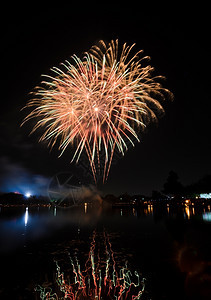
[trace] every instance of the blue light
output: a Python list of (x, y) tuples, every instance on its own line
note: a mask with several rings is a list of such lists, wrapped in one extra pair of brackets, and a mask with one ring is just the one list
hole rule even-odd
[(209, 199), (211, 199), (211, 193), (202, 193), (204, 194), (200, 194), (200, 198)]
[(211, 212), (207, 212), (203, 213), (202, 218), (203, 216), (203, 220), (207, 222), (211, 222)]

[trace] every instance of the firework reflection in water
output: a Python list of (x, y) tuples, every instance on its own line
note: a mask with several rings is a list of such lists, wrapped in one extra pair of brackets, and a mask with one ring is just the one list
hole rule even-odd
[(72, 267), (72, 273), (66, 279), (64, 274), (61, 270), (58, 261), (56, 261), (56, 292), (53, 292), (50, 287), (46, 288), (45, 287), (37, 286), (35, 290), (40, 293), (40, 298), (43, 300), (49, 299), (53, 300), (62, 299), (69, 299), (73, 300), (80, 299), (105, 299), (132, 300), (141, 299), (145, 289), (145, 277), (141, 281), (139, 273), (135, 271), (133, 274), (129, 269), (126, 262), (124, 267), (118, 268), (114, 257), (114, 253), (111, 247), (111, 243), (105, 231), (103, 234), (103, 245), (104, 251), (100, 254), (100, 241), (96, 241), (96, 231), (93, 235), (88, 258), (85, 264), (84, 272), (83, 272), (76, 256), (74, 259), (69, 255), (70, 262)]

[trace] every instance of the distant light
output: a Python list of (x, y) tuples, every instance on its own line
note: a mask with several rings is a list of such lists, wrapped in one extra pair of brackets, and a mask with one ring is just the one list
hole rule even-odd
[(98, 109), (96, 106), (94, 109), (97, 113)]
[(28, 191), (25, 195), (27, 198), (31, 197), (31, 195)]
[(209, 199), (211, 199), (211, 193), (202, 193), (204, 194), (200, 194), (200, 198)]

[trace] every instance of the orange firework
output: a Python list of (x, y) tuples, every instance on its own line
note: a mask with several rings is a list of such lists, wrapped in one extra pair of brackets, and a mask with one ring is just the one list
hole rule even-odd
[(98, 173), (102, 168), (103, 182), (107, 179), (115, 150), (123, 155), (131, 143), (134, 147), (134, 141), (139, 141), (138, 132), (146, 126), (149, 121), (157, 119), (156, 114), (164, 111), (159, 101), (171, 93), (162, 87), (158, 79), (162, 76), (152, 77), (153, 68), (146, 64), (147, 56), (140, 58), (142, 51), (137, 52), (133, 57), (131, 51), (134, 45), (130, 47), (125, 44), (119, 52), (118, 41), (112, 41), (107, 45), (102, 41), (97, 45), (92, 47), (81, 59), (74, 55), (71, 62), (67, 60), (61, 64), (61, 68), (52, 67), (53, 76), (45, 75), (46, 79), (34, 92), (35, 97), (28, 102), (27, 107), (33, 107), (32, 111), (25, 119), (23, 123), (33, 118), (39, 119), (31, 132), (35, 132), (40, 126), (45, 129), (39, 141), (48, 141), (48, 145), (52, 147), (59, 142), (60, 157), (69, 145), (73, 146), (75, 150), (72, 160), (78, 162), (83, 151), (85, 151), (89, 160), (93, 175), (96, 182)]

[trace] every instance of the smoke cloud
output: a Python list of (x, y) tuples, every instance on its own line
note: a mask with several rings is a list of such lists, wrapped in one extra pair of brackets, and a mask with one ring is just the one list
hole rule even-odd
[(8, 157), (5, 156), (0, 158), (0, 164), (1, 168), (0, 175), (0, 192), (18, 192), (24, 194), (29, 193), (33, 195), (47, 195), (47, 186), (50, 179), (40, 174), (34, 174), (20, 163), (16, 162), (12, 162)]

